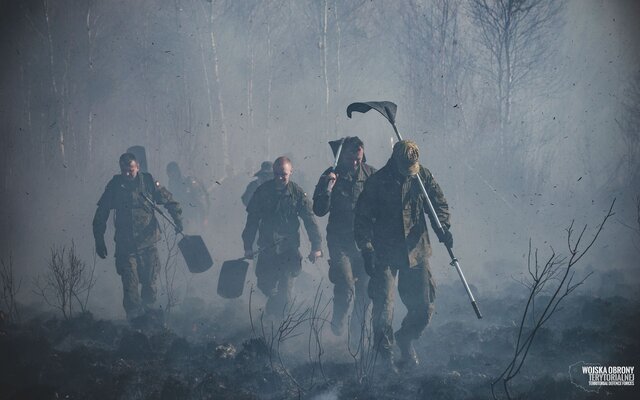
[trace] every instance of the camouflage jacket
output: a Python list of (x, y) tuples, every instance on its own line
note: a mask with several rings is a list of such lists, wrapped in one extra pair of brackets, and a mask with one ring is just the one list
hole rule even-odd
[(287, 250), (298, 249), (300, 242), (299, 229), (300, 225), (299, 218), (301, 218), (305, 226), (313, 251), (321, 250), (321, 237), (318, 226), (313, 215), (310, 202), (302, 188), (295, 183), (290, 181), (284, 191), (277, 191), (275, 180), (271, 179), (259, 186), (254, 193), (247, 207), (247, 221), (242, 236), (245, 251), (250, 251), (257, 231), (259, 233), (258, 240), (259, 248), (272, 248), (277, 242), (276, 253), (282, 253)]
[(173, 200), (170, 192), (153, 180), (152, 174), (140, 172), (134, 180), (128, 181), (121, 175), (116, 175), (110, 180), (98, 202), (98, 206), (93, 221), (93, 232), (96, 239), (102, 239), (106, 230), (106, 224), (111, 210), (115, 210), (114, 222), (115, 230), (116, 255), (128, 254), (150, 246), (160, 240), (160, 234), (159, 225), (152, 207), (142, 198), (142, 194), (156, 203), (162, 205), (168, 210), (174, 221), (181, 221), (181, 209), (179, 204)]
[[(385, 166), (367, 180), (364, 189), (357, 202), (355, 211), (354, 234), (357, 246), (361, 249), (373, 249), (376, 255), (376, 262), (397, 267), (414, 267), (425, 263), (431, 252), (425, 215), (428, 211), (428, 206), (416, 177), (405, 177), (399, 174), (390, 160)], [(442, 191), (427, 168), (420, 166), (420, 173), (439, 220), (443, 226), (450, 227), (448, 205)], [(436, 226), (430, 214), (432, 227)]]
[(327, 179), (324, 177), (333, 170), (331, 168), (327, 169), (319, 180), (314, 192), (313, 201), (313, 210), (316, 215), (321, 217), (329, 213), (329, 218), (327, 228), (327, 241), (346, 239), (353, 240), (353, 234), (354, 210), (357, 200), (364, 187), (365, 181), (377, 170), (367, 164), (363, 163), (355, 171), (345, 171), (337, 170), (338, 178), (331, 192), (327, 192)]

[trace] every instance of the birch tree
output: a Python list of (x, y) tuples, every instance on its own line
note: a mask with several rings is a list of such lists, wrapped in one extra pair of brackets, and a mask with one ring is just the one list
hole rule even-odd
[(469, 0), (469, 10), (472, 20), (478, 31), (477, 40), (480, 50), (477, 55), (478, 61), (475, 66), (480, 74), (492, 84), (494, 91), (495, 109), (499, 125), (499, 144), (503, 153), (511, 150), (505, 148), (518, 141), (506, 137), (508, 124), (512, 121), (513, 103), (519, 93), (525, 88), (530, 88), (537, 84), (540, 89), (545, 90), (550, 87), (543, 82), (551, 76), (546, 68), (554, 49), (552, 39), (558, 25), (565, 2), (553, 0)]

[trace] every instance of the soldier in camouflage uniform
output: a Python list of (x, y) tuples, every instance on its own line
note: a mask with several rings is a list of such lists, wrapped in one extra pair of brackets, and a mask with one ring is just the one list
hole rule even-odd
[[(341, 335), (351, 306), (353, 305), (353, 318), (350, 325), (353, 333), (352, 337), (357, 338), (370, 300), (367, 295), (366, 290), (369, 279), (364, 269), (362, 257), (355, 244), (353, 230), (354, 210), (357, 199), (364, 187), (365, 181), (377, 170), (365, 163), (363, 143), (358, 137), (348, 137), (344, 139), (340, 158), (335, 171), (331, 168), (327, 169), (320, 178), (314, 192), (313, 201), (313, 212), (320, 217), (330, 213), (327, 228), (327, 242), (330, 256), (329, 279), (334, 285), (333, 311), (331, 328), (336, 336)], [(330, 142), (336, 154), (340, 141)]]
[[(367, 272), (371, 276), (368, 291), (373, 303), (372, 316), (375, 342), (382, 360), (390, 370), (397, 371), (392, 358), (392, 346), (394, 339), (392, 324), (395, 282), (397, 276), (399, 294), (408, 311), (395, 335), (402, 357), (402, 365), (409, 367), (417, 365), (418, 361), (412, 342), (419, 337), (429, 321), (434, 310), (435, 286), (428, 261), (431, 251), (425, 216), (429, 209), (415, 174), (420, 174), (444, 231), (438, 234), (441, 242), (452, 245), (453, 241), (449, 228), (449, 212), (447, 203), (442, 191), (429, 170), (418, 164), (418, 147), (413, 141), (404, 140), (395, 144), (392, 156), (385, 166), (367, 180), (363, 191), (358, 200), (355, 211), (354, 231), (356, 243), (361, 250)], [(432, 226), (437, 233), (435, 222), (431, 220)]]
[(171, 193), (159, 185), (149, 173), (139, 172), (139, 167), (134, 155), (130, 153), (126, 153), (121, 156), (119, 161), (121, 172), (110, 180), (98, 202), (93, 222), (93, 230), (97, 255), (101, 258), (106, 258), (107, 252), (104, 236), (107, 221), (111, 210), (115, 210), (114, 224), (115, 228), (115, 251), (116, 269), (122, 280), (124, 296), (123, 304), (129, 320), (141, 316), (155, 303), (157, 290), (156, 283), (160, 267), (159, 257), (155, 243), (160, 240), (159, 225), (152, 208), (144, 198), (164, 206), (169, 212), (175, 223), (177, 232), (182, 230), (181, 213), (180, 205), (172, 199)]
[(300, 218), (304, 223), (311, 245), (309, 260), (313, 262), (321, 255), (321, 236), (311, 209), (311, 204), (302, 188), (290, 180), (292, 169), (291, 161), (285, 157), (279, 157), (273, 164), (274, 178), (264, 183), (256, 189), (247, 207), (247, 220), (242, 235), (246, 258), (253, 258), (253, 242), (258, 231), (258, 247), (263, 250), (259, 254), (256, 266), (257, 286), (268, 298), (265, 310), (267, 314), (278, 316), (290, 301), (295, 278), (301, 271), (301, 256), (299, 252), (300, 238), (299, 234)]
[(210, 206), (210, 197), (203, 183), (193, 176), (183, 176), (179, 166), (176, 162), (172, 161), (166, 166), (166, 171), (169, 178), (168, 185), (169, 190), (178, 202), (182, 205), (183, 211), (183, 218), (188, 229), (193, 223), (197, 227), (206, 226), (208, 223), (208, 218)]

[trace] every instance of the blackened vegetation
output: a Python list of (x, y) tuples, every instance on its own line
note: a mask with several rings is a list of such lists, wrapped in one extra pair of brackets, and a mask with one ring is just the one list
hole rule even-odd
[[(312, 387), (303, 398), (329, 390), (339, 398), (369, 398), (386, 399), (409, 398), (461, 399), (484, 398), (490, 395), (489, 384), (509, 359), (517, 327), (511, 324), (518, 314), (506, 312), (501, 304), (522, 301), (516, 296), (490, 299), (482, 304), (491, 316), (489, 326), (480, 329), (465, 322), (450, 322), (431, 326), (417, 348), (424, 361), (422, 369), (389, 380), (383, 376), (360, 385), (352, 363), (324, 361), (326, 379), (312, 386), (313, 374), (317, 375), (310, 363), (291, 360), (288, 372), (277, 366), (272, 368), (270, 350), (262, 338), (249, 339), (235, 346), (203, 338), (188, 340), (178, 336), (170, 329), (136, 330), (122, 324), (94, 319), (90, 314), (81, 314), (69, 320), (35, 320), (19, 325), (3, 326), (0, 340), (0, 397), (5, 398), (79, 398), (97, 399), (136, 398), (144, 399), (207, 398), (213, 399), (264, 398), (297, 398), (301, 392), (291, 385), (290, 373), (302, 387)], [(577, 361), (600, 362), (623, 365), (637, 365), (640, 351), (636, 337), (640, 324), (637, 300), (615, 297), (604, 299), (584, 295), (568, 298), (556, 321), (540, 331), (518, 380), (512, 383), (512, 391), (522, 398), (585, 398), (598, 398), (572, 385), (568, 376), (568, 367)], [(444, 300), (453, 305), (455, 287), (441, 287)], [(630, 393), (628, 388), (601, 389), (619, 395)]]
[[(382, 373), (371, 379), (360, 382), (357, 368), (348, 357), (340, 360), (325, 356), (321, 361), (324, 376), (319, 372), (317, 358), (310, 362), (306, 348), (295, 353), (266, 343), (261, 334), (252, 335), (249, 329), (244, 337), (234, 333), (235, 341), (229, 343), (224, 336), (224, 319), (206, 309), (197, 312), (182, 305), (176, 309), (165, 326), (158, 324), (134, 327), (115, 321), (96, 320), (86, 312), (67, 320), (35, 318), (20, 324), (3, 323), (0, 336), (0, 398), (13, 399), (36, 398), (131, 399), (255, 399), (310, 398), (323, 393), (327, 398), (398, 399), (474, 399), (491, 397), (490, 383), (512, 359), (524, 298), (522, 293), (514, 292), (504, 295), (482, 294), (486, 317), (482, 322), (476, 321), (466, 302), (461, 288), (456, 283), (439, 287), (439, 312), (416, 348), (423, 361), (419, 369), (391, 378)], [(570, 365), (580, 361), (618, 365), (638, 365), (640, 350), (636, 334), (640, 329), (640, 298), (619, 296), (603, 298), (577, 292), (574, 296), (567, 297), (557, 315), (540, 328), (518, 377), (511, 382), (510, 390), (515, 398), (538, 399), (593, 399), (611, 394), (610, 399), (633, 395), (633, 388), (610, 387), (601, 389), (599, 393), (588, 393), (572, 384), (568, 373)], [(196, 319), (201, 327), (187, 338), (174, 332), (189, 332)], [(309, 335), (309, 318), (305, 327), (301, 326), (294, 334)], [(547, 295), (541, 295), (540, 305), (551, 298)], [(338, 345), (324, 342), (324, 349)]]
[(33, 284), (35, 293), (41, 297), (47, 304), (59, 310), (65, 319), (71, 318), (78, 307), (81, 312), (87, 312), (87, 305), (92, 289), (95, 284), (94, 274), (95, 270), (95, 254), (92, 267), (89, 267), (78, 255), (73, 240), (70, 246), (55, 246), (51, 248), (46, 270), (43, 276), (37, 276)]
[[(636, 336), (640, 328), (640, 297), (622, 270), (600, 268), (578, 273), (584, 278), (573, 278), (577, 263), (595, 242), (612, 213), (613, 204), (589, 240), (583, 242), (586, 226), (574, 241), (573, 223), (567, 230), (568, 255), (564, 258), (554, 253), (539, 262), (536, 251), (529, 251), (528, 280), (488, 293), (472, 288), (483, 300), (486, 318), (477, 321), (470, 311), (462, 287), (457, 283), (439, 285), (436, 315), (416, 347), (422, 363), (419, 369), (403, 371), (396, 377), (376, 368), (370, 324), (361, 325), (359, 337), (348, 337), (349, 344), (334, 338), (327, 330), (330, 299), (325, 298), (321, 281), (311, 300), (294, 300), (276, 320), (252, 311), (253, 288), (250, 292), (247, 316), (238, 316), (236, 311), (217, 309), (203, 300), (189, 297), (172, 304), (171, 312), (155, 311), (129, 324), (122, 321), (97, 320), (81, 306), (80, 312), (67, 312), (56, 303), (50, 305), (59, 312), (57, 318), (41, 317), (10, 300), (20, 283), (11, 280), (13, 265), (10, 258), (3, 263), (3, 287), (16, 287), (3, 296), (3, 307), (8, 313), (0, 321), (0, 398), (163, 399), (281, 399), (285, 398), (376, 399), (471, 399), (488, 398), (497, 386), (504, 397), (530, 399), (587, 399), (604, 397), (619, 398), (633, 396), (633, 387), (603, 387), (597, 392), (576, 384), (575, 370), (571, 376), (571, 366), (581, 362), (607, 365), (638, 366), (640, 347)], [(61, 247), (53, 250), (51, 262), (64, 266), (81, 263)], [(577, 290), (589, 275), (591, 291)], [(13, 315), (23, 314), (22, 322)]]

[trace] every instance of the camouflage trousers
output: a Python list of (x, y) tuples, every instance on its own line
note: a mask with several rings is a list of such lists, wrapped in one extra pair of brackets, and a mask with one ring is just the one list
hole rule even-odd
[(362, 331), (362, 324), (366, 319), (367, 308), (370, 303), (370, 299), (367, 295), (367, 286), (369, 278), (364, 269), (364, 263), (361, 255), (352, 239), (343, 241), (332, 240), (328, 242), (330, 258), (329, 279), (334, 285), (332, 326), (337, 332), (341, 332), (351, 308), (351, 319), (349, 324), (353, 338), (357, 339)]
[(281, 254), (267, 250), (262, 252), (258, 257), (256, 268), (257, 286), (268, 299), (265, 308), (265, 313), (274, 316), (282, 316), (285, 311), (288, 303), (290, 305), (295, 278), (301, 273), (301, 256), (298, 249), (290, 249)]
[(392, 326), (395, 294), (395, 280), (398, 279), (398, 290), (400, 297), (408, 311), (402, 322), (400, 330), (395, 334), (410, 340), (414, 340), (418, 338), (429, 322), (434, 310), (435, 290), (435, 284), (430, 271), (429, 265), (427, 264), (411, 268), (396, 268), (377, 264), (373, 275), (369, 281), (368, 292), (373, 302), (372, 317), (375, 343), (383, 356), (391, 353), (394, 340), (394, 335)]
[(156, 284), (160, 269), (160, 263), (157, 249), (154, 245), (133, 253), (121, 255), (116, 255), (116, 269), (121, 278), (123, 286), (123, 305), (129, 319), (142, 315), (147, 307), (151, 306), (156, 301), (157, 293)]

